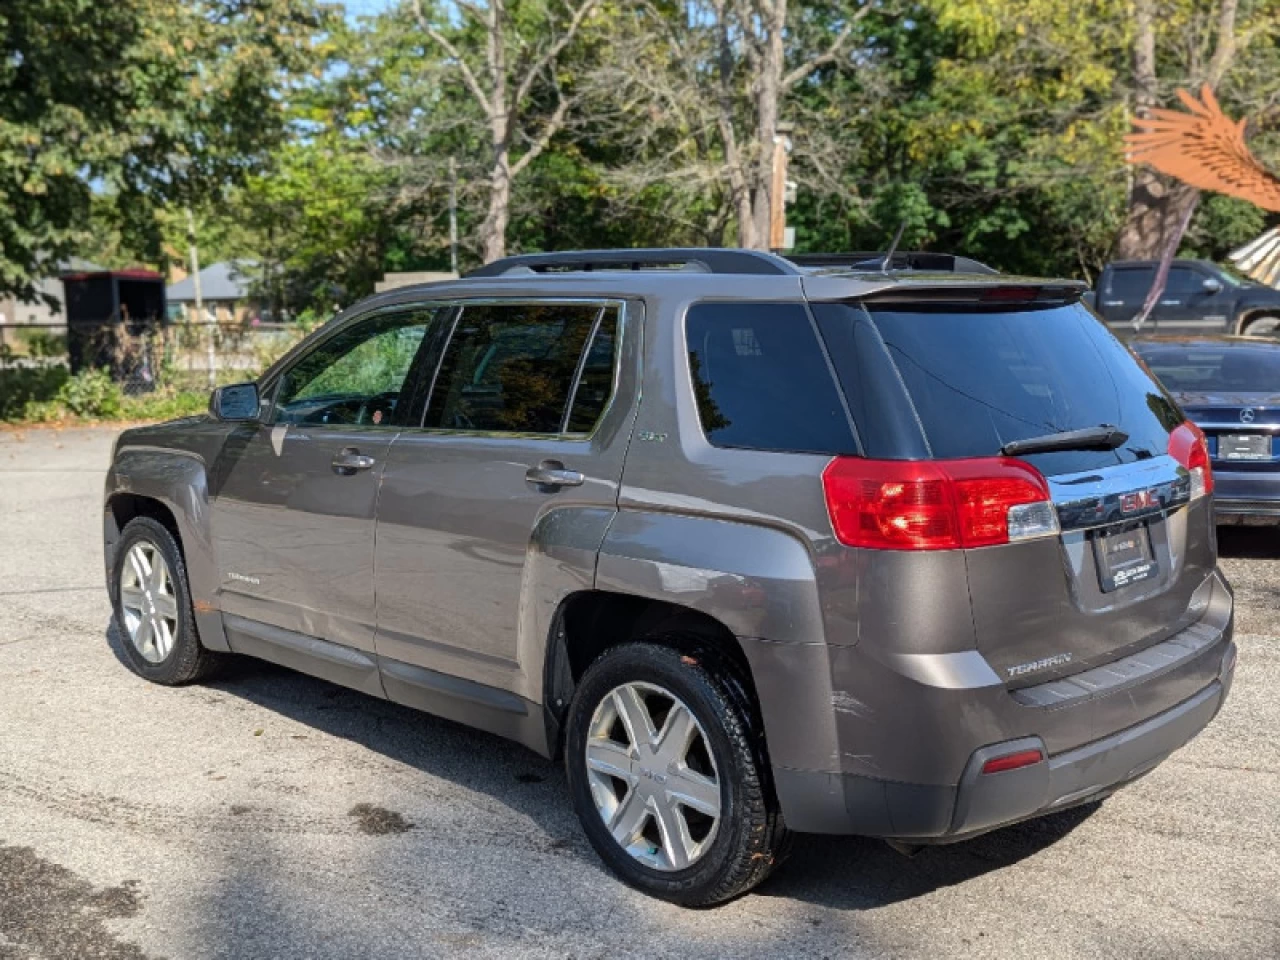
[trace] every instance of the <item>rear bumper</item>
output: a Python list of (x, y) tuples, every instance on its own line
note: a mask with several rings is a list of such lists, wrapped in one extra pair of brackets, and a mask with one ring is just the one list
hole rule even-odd
[(1215, 481), (1214, 508), (1216, 516), (1221, 523), (1223, 518), (1248, 517), (1280, 518), (1280, 470), (1234, 471), (1215, 467), (1214, 477)]
[(1025, 768), (984, 775), (980, 770), (990, 758), (1030, 748), (1045, 749), (1039, 737), (1022, 738), (981, 748), (973, 753), (958, 786), (895, 783), (851, 774), (775, 769), (776, 788), (789, 823), (800, 831), (837, 834), (854, 833), (925, 843), (946, 843), (962, 840), (1000, 827), (1099, 799), (1144, 775), (1193, 738), (1215, 717), (1229, 691), (1236, 659), (1235, 645), (1228, 642), (1220, 678), (1178, 705), (1132, 727)]
[(1280, 498), (1273, 500), (1224, 500), (1220, 499), (1215, 501), (1215, 513), (1217, 520), (1221, 523), (1224, 518), (1229, 519), (1239, 517), (1258, 517), (1280, 519)]
[[(948, 842), (1101, 797), (1145, 773), (1197, 734), (1217, 713), (1229, 690), (1236, 662), (1230, 588), (1216, 571), (1197, 592), (1202, 616), (1165, 641), (1086, 671), (1011, 691), (992, 673), (986, 680), (976, 666), (977, 652), (923, 658), (877, 657), (870, 643), (854, 650), (814, 644), (745, 644), (761, 699), (777, 796), (787, 823), (799, 832), (869, 835), (925, 843)], [(986, 759), (1034, 747), (1047, 759), (1029, 767), (984, 776), (979, 773)]]

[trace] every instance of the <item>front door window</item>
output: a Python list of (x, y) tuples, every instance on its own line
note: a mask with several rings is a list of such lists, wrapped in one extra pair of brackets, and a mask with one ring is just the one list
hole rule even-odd
[(406, 387), (414, 361), (419, 355), (434, 312), (429, 308), (374, 317), (356, 324), (326, 342), (300, 360), (281, 377), (275, 399), (274, 422), (280, 424), (326, 424), (383, 427), (400, 426), (409, 404)]

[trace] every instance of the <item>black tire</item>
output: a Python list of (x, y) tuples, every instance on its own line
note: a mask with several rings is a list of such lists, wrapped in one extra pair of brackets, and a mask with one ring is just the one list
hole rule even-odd
[[(109, 585), (116, 627), (123, 655), (129, 667), (140, 676), (152, 682), (167, 686), (188, 684), (208, 676), (217, 664), (217, 655), (203, 648), (199, 641), (195, 626), (184, 560), (179, 546), (167, 528), (157, 521), (148, 517), (136, 517), (125, 526), (117, 546)], [(148, 661), (130, 639), (121, 602), (121, 577), (130, 549), (138, 543), (144, 541), (151, 544), (163, 557), (169, 569), (177, 608), (177, 628), (172, 648), (164, 659), (157, 662)]]
[[(712, 650), (683, 645), (674, 637), (669, 646), (662, 643), (629, 643), (607, 650), (587, 670), (574, 695), (567, 718), (566, 767), (573, 804), (591, 844), (606, 864), (628, 884), (656, 897), (689, 907), (711, 906), (740, 895), (763, 881), (782, 860), (789, 848), (789, 836), (772, 790), (761, 730), (740, 679), (729, 663), (718, 660)], [(721, 800), (720, 820), (709, 848), (695, 862), (681, 870), (663, 871), (637, 861), (612, 837), (592, 797), (585, 756), (592, 718), (598, 705), (618, 686), (636, 681), (657, 685), (679, 697), (702, 726), (717, 771)]]
[(1243, 327), (1241, 333), (1246, 336), (1253, 336), (1276, 337), (1280, 330), (1280, 315), (1270, 314), (1266, 314), (1252, 317)]

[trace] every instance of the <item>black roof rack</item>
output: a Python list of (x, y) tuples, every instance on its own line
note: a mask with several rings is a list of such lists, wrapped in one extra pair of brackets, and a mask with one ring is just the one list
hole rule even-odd
[(791, 262), (775, 255), (755, 250), (715, 248), (651, 248), (580, 251), (518, 255), (497, 260), (469, 272), (467, 277), (498, 277), (517, 271), (551, 273), (572, 271), (673, 269), (718, 274), (795, 275), (800, 272)]
[[(887, 270), (909, 270), (925, 272), (962, 273), (992, 275), (1000, 272), (982, 263), (966, 257), (951, 254), (928, 252), (894, 252), (890, 263), (883, 267)], [(802, 267), (839, 267), (880, 271), (885, 257), (885, 252), (867, 252), (798, 254), (786, 257), (792, 262)]]

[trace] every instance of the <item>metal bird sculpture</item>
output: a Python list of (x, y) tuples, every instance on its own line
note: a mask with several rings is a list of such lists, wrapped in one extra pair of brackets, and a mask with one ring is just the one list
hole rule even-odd
[[(1280, 178), (1265, 168), (1250, 151), (1245, 140), (1246, 120), (1235, 121), (1224, 114), (1210, 86), (1203, 86), (1199, 100), (1183, 88), (1176, 92), (1188, 111), (1152, 109), (1147, 116), (1133, 120), (1136, 131), (1126, 136), (1127, 156), (1131, 163), (1144, 163), (1195, 188), (1211, 190), (1248, 201), (1267, 211), (1280, 212)], [(1228, 255), (1253, 280), (1280, 287), (1280, 228), (1275, 228)]]

